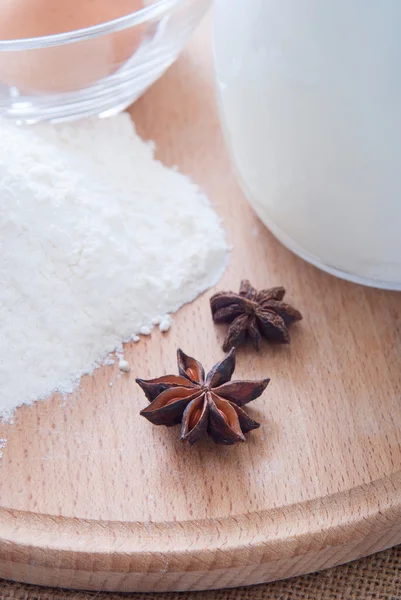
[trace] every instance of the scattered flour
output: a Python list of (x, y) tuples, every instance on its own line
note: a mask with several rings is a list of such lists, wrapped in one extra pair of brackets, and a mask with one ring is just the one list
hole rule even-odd
[(167, 314), (161, 320), (159, 324), (159, 328), (161, 332), (167, 332), (170, 328), (172, 323), (172, 319), (171, 315)]
[(189, 179), (155, 160), (153, 145), (142, 141), (136, 133), (128, 115), (124, 114), (111, 119), (86, 121), (79, 124), (22, 128), (0, 120), (0, 417), (7, 419), (17, 406), (47, 397), (54, 391), (71, 392), (82, 377), (104, 362), (111, 363), (109, 353), (116, 349), (122, 353), (122, 341), (139, 341), (139, 334), (149, 335), (157, 318), (161, 331), (166, 331), (172, 322), (169, 314), (218, 281), (228, 260), (224, 232), (207, 199)]
[(3, 455), (3, 451), (7, 443), (7, 440), (5, 439), (0, 438), (0, 459), (1, 459)]
[(124, 372), (128, 372), (130, 371), (130, 367), (129, 362), (125, 359), (121, 357), (119, 360), (119, 369)]

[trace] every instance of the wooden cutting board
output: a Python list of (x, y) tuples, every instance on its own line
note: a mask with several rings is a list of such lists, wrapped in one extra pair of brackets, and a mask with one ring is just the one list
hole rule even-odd
[(132, 372), (122, 376), (115, 367), (106, 367), (87, 378), (67, 402), (58, 397), (18, 410), (13, 426), (0, 425), (0, 437), (8, 439), (0, 464), (0, 577), (52, 586), (125, 591), (190, 590), (252, 584), (325, 568), (401, 543), (401, 295), (362, 287), (333, 278), (304, 263), (277, 242), (256, 217), (235, 182), (223, 142), (215, 103), (208, 28), (205, 24), (184, 56), (131, 110), (140, 134), (157, 142), (161, 159), (171, 166), (176, 164), (206, 190), (223, 221), (233, 248), (230, 265), (218, 288), (237, 290), (241, 277), (248, 277), (256, 287), (283, 285), (288, 289), (288, 300), (303, 312), (305, 320), (293, 327), (291, 347), (264, 347), (259, 354), (248, 347), (238, 353), (237, 377), (272, 377), (267, 392), (248, 409), (263, 426), (248, 436), (247, 444), (222, 449), (206, 441), (189, 448), (178, 442), (179, 430), (153, 427), (137, 413), (147, 402), (134, 382), (135, 376), (152, 377), (176, 370), (175, 353), (178, 345), (209, 367), (222, 357), (223, 330), (213, 327), (209, 310), (210, 291), (178, 312), (168, 335), (155, 332), (127, 350)]

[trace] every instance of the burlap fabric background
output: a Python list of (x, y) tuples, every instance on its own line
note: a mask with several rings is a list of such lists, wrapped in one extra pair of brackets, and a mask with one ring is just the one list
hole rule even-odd
[(89, 592), (78, 592), (24, 585), (0, 580), (0, 600), (151, 600), (259, 600), (263, 599), (282, 600), (401, 600), (401, 546), (392, 549), (364, 559), (319, 573), (274, 583), (250, 587), (206, 592), (155, 594), (113, 594)]

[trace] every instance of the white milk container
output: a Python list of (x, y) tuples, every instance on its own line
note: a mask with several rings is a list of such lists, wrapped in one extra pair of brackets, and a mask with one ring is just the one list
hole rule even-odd
[(378, 287), (401, 290), (401, 0), (217, 0), (215, 10), (214, 52), (221, 116), (229, 148), (243, 189), (259, 216), (278, 239), (297, 254), (318, 267), (346, 279)]

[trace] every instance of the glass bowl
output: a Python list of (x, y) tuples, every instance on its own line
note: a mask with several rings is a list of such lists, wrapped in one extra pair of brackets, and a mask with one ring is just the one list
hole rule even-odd
[(14, 40), (0, 40), (0, 117), (12, 119), (17, 122), (26, 124), (47, 121), (57, 122), (96, 115), (107, 116), (120, 112), (132, 103), (153, 83), (160, 77), (175, 60), (213, 0), (157, 0), (142, 9), (120, 18), (83, 29), (49, 36)]

